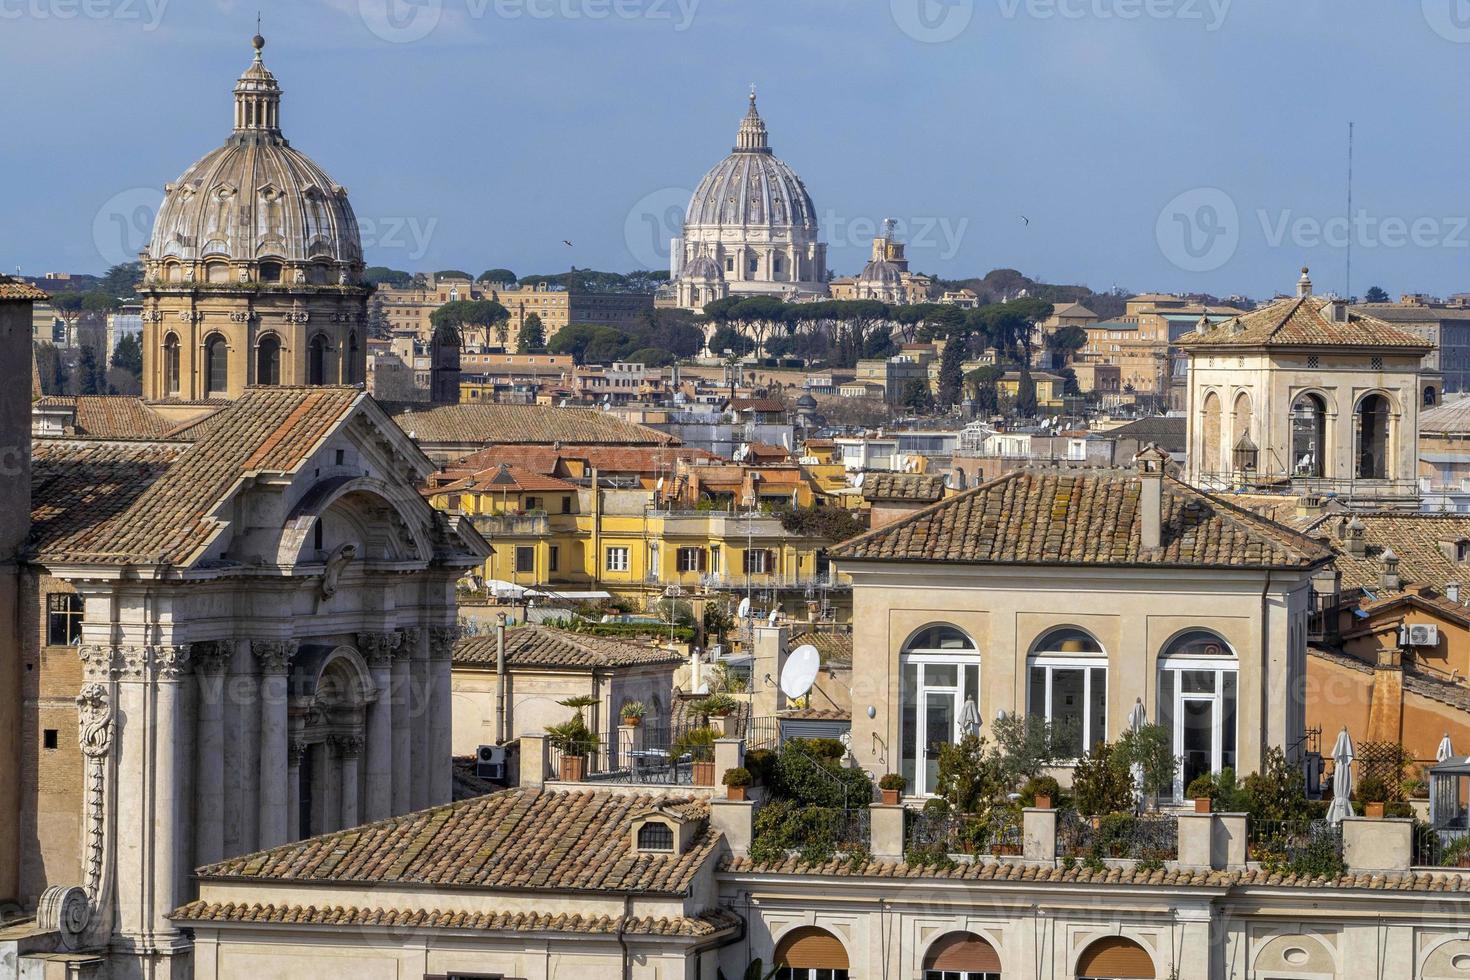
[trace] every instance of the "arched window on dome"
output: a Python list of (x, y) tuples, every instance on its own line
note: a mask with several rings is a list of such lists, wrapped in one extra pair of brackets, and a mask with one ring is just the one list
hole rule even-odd
[(1391, 408), (1387, 398), (1380, 393), (1371, 393), (1362, 400), (1358, 409), (1358, 460), (1356, 470), (1357, 479), (1382, 480), (1389, 478), (1388, 452)]
[(180, 344), (178, 336), (170, 332), (165, 339), (163, 347), (164, 383), (164, 389), (167, 396), (178, 396), (180, 388)]
[(206, 385), (205, 393), (207, 397), (216, 397), (225, 396), (228, 392), (228, 344), (221, 334), (211, 334), (204, 342), (205, 367), (204, 374)]
[(1292, 433), (1292, 457), (1293, 477), (1323, 478), (1326, 438), (1326, 406), (1324, 400), (1316, 393), (1303, 393), (1293, 404), (1291, 417)]
[(261, 338), (257, 347), (256, 385), (280, 385), (280, 355), (281, 347), (279, 339), (273, 335), (268, 335)]
[(359, 370), (360, 348), (356, 331), (351, 331), (348, 336), (347, 347), (346, 380), (348, 384), (356, 384), (362, 381)]
[(308, 383), (312, 385), (321, 385), (326, 384), (326, 362), (327, 342), (325, 336), (317, 333), (310, 341), (308, 361)]

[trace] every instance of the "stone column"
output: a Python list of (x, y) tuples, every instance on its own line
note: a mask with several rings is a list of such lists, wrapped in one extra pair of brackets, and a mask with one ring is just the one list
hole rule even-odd
[(183, 683), (189, 660), (189, 648), (185, 646), (159, 646), (151, 650), (152, 671), (156, 695), (155, 710), (153, 804), (151, 819), (155, 842), (153, 857), (153, 890), (150, 926), (156, 935), (168, 935), (176, 932), (167, 914), (184, 902), (190, 868), (188, 860), (188, 807), (180, 789), (182, 765), (193, 756), (193, 734), (179, 722), (186, 714), (183, 703)]
[(320, 795), (313, 794), (313, 802), (320, 815), (318, 833), (331, 833), (339, 830), (341, 781), (341, 755), (337, 736), (330, 736), (322, 743), (320, 749), (320, 768), (314, 775), (320, 788)]
[[(157, 841), (157, 827), (148, 817), (152, 790), (146, 775), (152, 769), (149, 748), (154, 727), (148, 688), (148, 648), (126, 646), (118, 648), (116, 709), (118, 730), (116, 764), (115, 827), (111, 829), (115, 863), (112, 868), (117, 911), (114, 932), (139, 939), (147, 936), (151, 917), (144, 900), (154, 868), (150, 851)], [(104, 850), (102, 860), (104, 876), (109, 856), (104, 853), (108, 839), (104, 828), (101, 839)]]
[(432, 762), (430, 756), (431, 694), (429, 652), (429, 630), (416, 629), (411, 631), (415, 641), (410, 645), (406, 639), (405, 646), (409, 648), (410, 685), (406, 697), (411, 759), (410, 808), (416, 811), (429, 806), (429, 781)]
[(358, 634), (358, 645), (368, 662), (376, 690), (374, 700), (367, 706), (365, 749), (365, 819), (370, 822), (385, 819), (397, 811), (394, 805), (394, 758), (393, 659), (394, 651), (403, 641), (402, 634), (390, 632)]
[(309, 748), (304, 741), (292, 740), (289, 747), (287, 773), (287, 814), (288, 840), (293, 841), (301, 839), (300, 815), (301, 805), (301, 783), (300, 768), (302, 760)]
[(340, 797), (339, 827), (344, 829), (357, 826), (359, 822), (358, 806), (359, 802), (359, 761), (364, 742), (364, 738), (357, 736), (338, 736), (337, 741), (337, 754), (340, 761), (341, 776), (339, 799)]
[(233, 651), (232, 641), (223, 640), (194, 644), (191, 651), (197, 682), (196, 846), (193, 864), (200, 865), (213, 863), (225, 858), (225, 723), (224, 718), (226, 673)]
[(402, 640), (393, 651), (392, 675), (390, 688), (392, 703), (391, 723), (392, 743), (392, 798), (391, 813), (395, 815), (406, 813), (411, 809), (411, 784), (412, 768), (410, 714), (410, 657), (418, 642), (419, 631), (414, 629), (402, 632)]
[(287, 787), (289, 726), (288, 710), (290, 662), (296, 651), (296, 640), (254, 642), (251, 647), (260, 667), (260, 709), (259, 850), (275, 847), (288, 841)]
[(452, 739), (452, 658), (459, 631), (457, 627), (436, 627), (430, 630), (429, 661), (428, 665), (431, 696), (428, 703), (429, 741), (428, 774), (429, 778), (427, 806), (438, 806), (452, 801), (453, 752)]

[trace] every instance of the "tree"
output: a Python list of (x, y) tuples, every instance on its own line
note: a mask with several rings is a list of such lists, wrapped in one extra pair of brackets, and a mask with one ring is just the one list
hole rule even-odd
[(137, 337), (132, 334), (124, 334), (115, 345), (111, 360), (111, 366), (125, 370), (140, 378), (143, 367), (143, 360), (141, 346)]
[(484, 346), (488, 347), (490, 332), (494, 330), (503, 335), (504, 326), (508, 321), (511, 313), (499, 303), (489, 300), (460, 300), (444, 304), (432, 313), (430, 319), (436, 333), (445, 329), (456, 330), (461, 337), (466, 337), (473, 331), (479, 331)]
[(1037, 393), (1035, 381), (1030, 372), (1029, 367), (1023, 364), (1020, 370), (1015, 407), (1017, 414), (1026, 418), (1035, 417), (1038, 411)]
[(674, 355), (668, 351), (658, 348), (642, 348), (627, 356), (628, 361), (644, 364), (649, 367), (666, 367), (672, 365), (675, 361)]
[(1053, 353), (1059, 366), (1066, 364), (1076, 352), (1087, 344), (1087, 332), (1081, 327), (1073, 325), (1067, 325), (1059, 328), (1047, 336), (1045, 344), (1047, 349)]
[(1378, 286), (1374, 286), (1368, 289), (1364, 297), (1364, 303), (1386, 303), (1390, 302), (1390, 295), (1382, 288)]
[(538, 353), (544, 351), (546, 347), (546, 338), (543, 322), (537, 313), (532, 312), (525, 317), (518, 336), (518, 353)]
[(898, 399), (899, 404), (918, 414), (925, 414), (933, 409), (934, 402), (927, 380), (923, 378), (910, 378), (905, 382)]
[(471, 278), (469, 274), (461, 270), (452, 269), (437, 271), (434, 275), (436, 279), (454, 278), (467, 280)]
[(511, 270), (503, 268), (494, 268), (481, 273), (477, 280), (479, 282), (484, 282), (509, 285), (517, 282), (517, 278)]
[(413, 275), (405, 271), (397, 270), (382, 266), (372, 266), (365, 269), (362, 277), (365, 284), (374, 286), (386, 284), (396, 288), (405, 288), (413, 284), (414, 280)]
[(974, 402), (976, 411), (983, 414), (995, 414), (999, 409), (999, 399), (998, 382), (1004, 371), (994, 365), (987, 365), (970, 372), (964, 379), (971, 398)]
[(98, 290), (119, 298), (133, 296), (143, 276), (142, 262), (135, 261), (113, 265), (98, 283)]
[(709, 349), (719, 355), (728, 350), (733, 352), (738, 356), (742, 356), (754, 349), (754, 343), (738, 330), (727, 324), (718, 327), (711, 335), (709, 341)]
[(955, 405), (960, 399), (963, 380), (963, 361), (965, 353), (965, 341), (957, 334), (950, 334), (941, 352), (937, 403), (942, 407), (947, 409)]
[(79, 355), (77, 385), (77, 393), (81, 395), (95, 395), (104, 394), (106, 390), (105, 371), (99, 364), (95, 349), (90, 346), (82, 346)]
[(57, 395), (65, 393), (69, 381), (65, 363), (56, 347), (51, 343), (42, 341), (34, 346), (35, 355), (44, 394)]

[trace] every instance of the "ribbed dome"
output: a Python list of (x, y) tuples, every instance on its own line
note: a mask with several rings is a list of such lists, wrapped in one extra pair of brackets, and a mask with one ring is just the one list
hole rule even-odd
[(860, 281), (872, 283), (893, 284), (901, 284), (903, 280), (902, 274), (899, 268), (891, 262), (879, 259), (873, 259), (866, 264), (859, 277)]
[(684, 273), (688, 278), (717, 281), (723, 279), (723, 274), (717, 262), (707, 255), (698, 255), (690, 262)]
[(309, 158), (292, 148), (279, 129), (280, 86), (260, 58), (265, 39), (254, 38), (255, 58), (235, 86), (235, 126), (229, 141), (190, 167), (176, 182), (169, 184), (155, 223), (147, 257), (154, 263), (174, 258), (186, 263), (217, 257), (250, 268), (263, 261), (296, 268), (301, 275), (285, 275), (281, 278), (335, 283), (343, 280), (355, 282), (363, 264), (360, 232), (345, 190)]
[(748, 112), (742, 122), (734, 151), (704, 177), (693, 196), (686, 214), (686, 226), (740, 226), (803, 227), (815, 235), (817, 224), (814, 206), (802, 182), (793, 170), (773, 154), (768, 144), (766, 127), (757, 110), (755, 96), (752, 91)]

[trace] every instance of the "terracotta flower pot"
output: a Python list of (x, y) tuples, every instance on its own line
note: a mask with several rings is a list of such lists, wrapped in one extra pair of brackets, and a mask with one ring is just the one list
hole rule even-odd
[(892, 789), (881, 789), (882, 804), (891, 806), (900, 804), (900, 790)]
[(632, 727), (638, 727), (641, 723), (641, 717), (629, 716), (621, 718), (623, 726)]
[(709, 761), (695, 761), (692, 765), (692, 781), (695, 786), (715, 786), (714, 761)]
[(1052, 808), (1052, 799), (1050, 795), (1044, 794), (1036, 794), (1034, 798), (1034, 807), (1038, 809), (1048, 810)]
[(1368, 802), (1365, 807), (1365, 817), (1372, 819), (1383, 819), (1385, 814), (1385, 804), (1381, 802)]
[(579, 782), (584, 780), (586, 769), (586, 757), (563, 755), (560, 760), (559, 767), (559, 774), (562, 781)]
[(727, 786), (727, 798), (732, 801), (744, 802), (747, 798), (747, 787), (743, 786)]
[(1199, 797), (1194, 800), (1195, 813), (1200, 814), (1208, 814), (1212, 812), (1212, 799), (1209, 797)]

